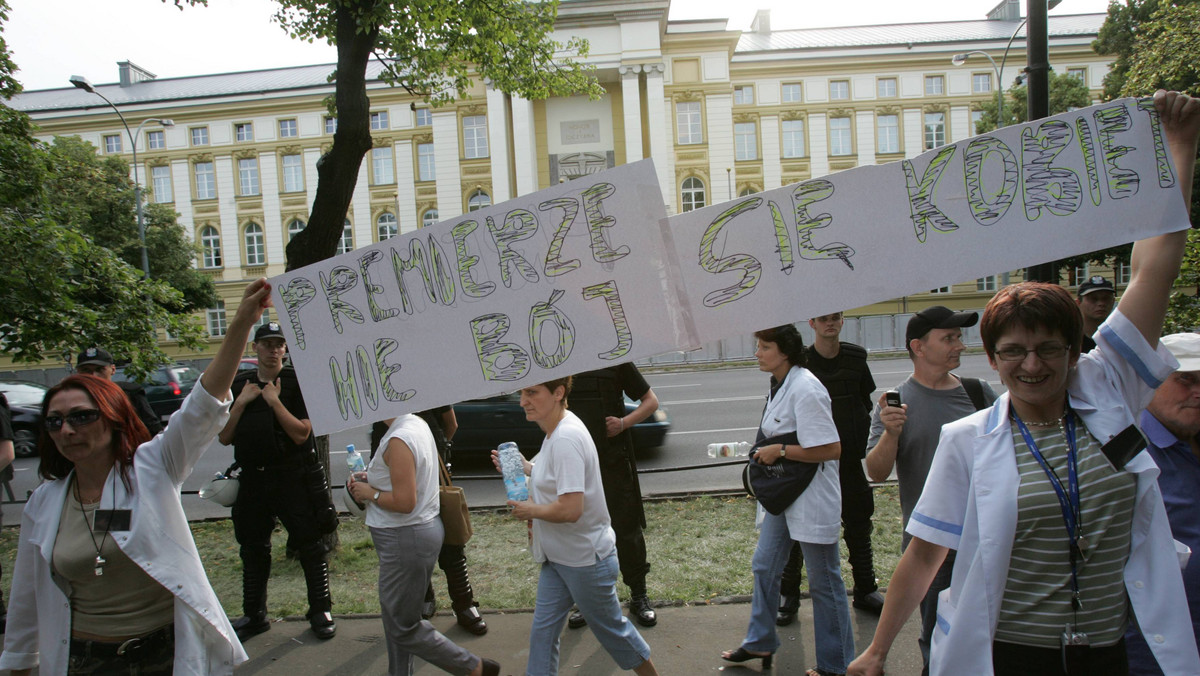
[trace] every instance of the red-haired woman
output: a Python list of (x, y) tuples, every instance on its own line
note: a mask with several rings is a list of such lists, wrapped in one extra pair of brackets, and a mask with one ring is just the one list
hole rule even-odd
[[(906, 529), (913, 537), (893, 576), (872, 645), (850, 666), (850, 674), (881, 675), (889, 647), (903, 623), (919, 603), (949, 549), (957, 551), (950, 588), (940, 593), (930, 659), (931, 675), (986, 674), (1032, 676), (1055, 674), (1105, 676), (1129, 673), (1123, 637), (1134, 616), (1165, 674), (1199, 674), (1200, 664), (1175, 547), (1156, 479), (1157, 472), (1133, 421), (1178, 362), (1158, 343), (1172, 283), (1179, 272), (1187, 230), (1138, 241), (1133, 248), (1131, 280), (1116, 309), (1094, 335), (1099, 348), (1081, 356), (1082, 318), (1071, 296), (1056, 284), (1024, 283), (1002, 289), (987, 305), (980, 328), (988, 360), (1009, 390), (990, 407), (944, 427), (928, 479)], [(1190, 197), (1200, 126), (1200, 100), (1160, 91), (1154, 98), (1174, 158), (1183, 195)]]
[(22, 675), (39, 666), (41, 674), (227, 674), (247, 658), (205, 574), (180, 501), (180, 487), (228, 417), (229, 389), (251, 328), (270, 304), (270, 285), (260, 279), (250, 284), (213, 362), (164, 433), (152, 439), (121, 389), (111, 382), (91, 375), (72, 375), (48, 391), (42, 405), (44, 430), (40, 443), (42, 485), (31, 496), (23, 514), (9, 610), (9, 620), (0, 667)]

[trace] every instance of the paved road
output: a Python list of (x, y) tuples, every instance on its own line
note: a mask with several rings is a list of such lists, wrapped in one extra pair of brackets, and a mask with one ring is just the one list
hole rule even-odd
[[(704, 451), (708, 443), (743, 440), (752, 441), (761, 414), (766, 387), (766, 376), (752, 367), (723, 369), (664, 372), (646, 375), (672, 421), (672, 430), (664, 447), (643, 450), (639, 455), (639, 466), (642, 471), (720, 463), (707, 457)], [(707, 469), (641, 474), (642, 489), (646, 495), (669, 495), (692, 491), (735, 490), (741, 487), (739, 467), (717, 466)], [(229, 510), (187, 493), (198, 490), (212, 475), (232, 463), (232, 449), (215, 442), (184, 486), (183, 505), (192, 519), (227, 517)], [(463, 486), (470, 504), (475, 507), (504, 504), (503, 486), (486, 459), (461, 457), (455, 457), (456, 482)], [(364, 452), (369, 446), (369, 429), (359, 428), (331, 435), (331, 463), (335, 484), (346, 479), (345, 445), (351, 443)], [(880, 392), (895, 386), (912, 371), (908, 358), (872, 360), (870, 366)], [(13, 491), (19, 500), (38, 483), (36, 457), (16, 460)], [(998, 392), (1003, 389), (983, 355), (966, 355), (959, 374), (987, 379)], [(19, 524), (20, 508), (11, 506), (4, 510), (3, 524)], [(334, 501), (341, 501), (340, 491)]]

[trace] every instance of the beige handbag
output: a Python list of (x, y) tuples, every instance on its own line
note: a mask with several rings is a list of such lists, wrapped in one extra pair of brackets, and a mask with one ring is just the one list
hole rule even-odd
[(439, 454), (440, 476), (439, 496), (440, 500), (440, 514), (444, 528), (444, 544), (460, 546), (468, 543), (473, 534), (468, 508), (462, 488), (452, 485), (449, 473)]

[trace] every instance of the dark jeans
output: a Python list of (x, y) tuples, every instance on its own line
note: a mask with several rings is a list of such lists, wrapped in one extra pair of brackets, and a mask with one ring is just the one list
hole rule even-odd
[(936, 626), (938, 596), (939, 592), (950, 587), (956, 551), (949, 550), (943, 563), (939, 569), (920, 605), (922, 628), (918, 641), (923, 660), (922, 676), (928, 676), (931, 644), (933, 632)]
[(138, 651), (133, 658), (113, 654), (120, 643), (103, 643), (71, 640), (67, 676), (115, 676), (119, 675), (138, 676), (167, 676), (173, 673), (174, 653), (174, 634), (172, 629), (165, 637), (148, 644), (145, 649)]
[(1111, 646), (1089, 648), (1086, 655), (1086, 663), (1083, 668), (1069, 674), (1064, 669), (1061, 649), (1027, 646), (997, 641), (993, 643), (993, 667), (995, 676), (1124, 676), (1128, 674), (1128, 660), (1123, 639)]

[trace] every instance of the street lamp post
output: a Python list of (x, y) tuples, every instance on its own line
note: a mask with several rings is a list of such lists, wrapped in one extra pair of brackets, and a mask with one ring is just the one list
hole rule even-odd
[[(987, 59), (991, 64), (996, 75), (997, 87), (997, 128), (1003, 126), (1003, 67), (997, 65), (994, 59), (988, 53), (978, 50), (973, 50), (963, 53), (957, 54), (952, 57), (952, 64), (956, 66), (962, 66), (970, 55), (975, 54), (980, 55)], [(1006, 57), (1008, 49), (1006, 47), (1004, 57)]]
[(84, 76), (74, 75), (70, 77), (71, 85), (98, 96), (106, 102), (118, 116), (124, 127), (130, 140), (134, 177), (136, 216), (141, 253), (142, 270), (146, 279), (150, 279), (150, 273), (145, 233), (145, 223), (141, 196), (139, 172), (137, 158), (137, 139), (145, 125), (152, 122), (157, 123), (164, 127), (169, 128), (174, 126), (173, 120), (164, 118), (146, 118), (138, 126), (135, 131), (131, 131), (126, 119), (116, 105), (94, 88)]

